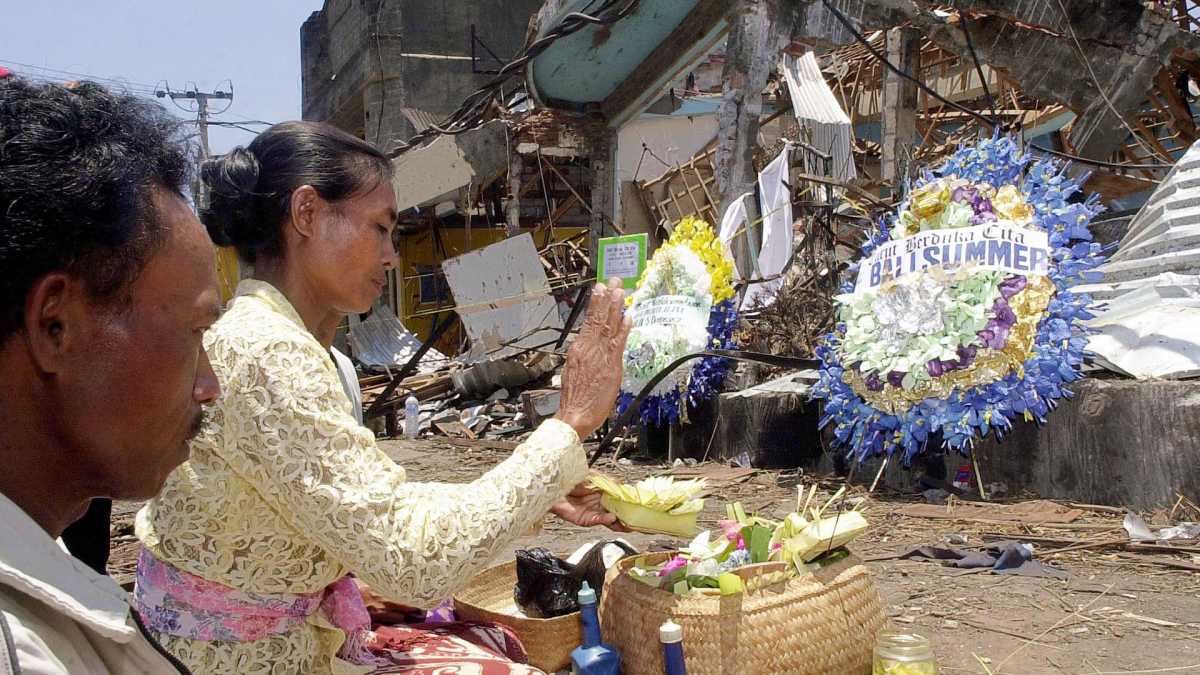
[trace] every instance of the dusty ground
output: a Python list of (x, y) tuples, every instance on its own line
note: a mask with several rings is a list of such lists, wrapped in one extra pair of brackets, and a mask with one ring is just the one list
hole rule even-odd
[[(932, 638), (942, 672), (1029, 675), (1044, 673), (1200, 673), (1200, 572), (1171, 568), (1170, 564), (1200, 568), (1200, 556), (1193, 554), (1129, 553), (1101, 547), (1081, 548), (1055, 555), (1048, 552), (1071, 544), (1038, 542), (1039, 559), (1071, 573), (1068, 581), (999, 576), (944, 567), (934, 563), (887, 560), (868, 561), (887, 604), (893, 627), (922, 633)], [(900, 515), (899, 510), (914, 501), (909, 496), (874, 494), (866, 512), (873, 529), (851, 547), (867, 561), (924, 545), (942, 544), (950, 535), (965, 535), (969, 545), (979, 545), (987, 536), (1035, 537), (1079, 541), (1075, 546), (1094, 544), (1121, 535), (1121, 515), (1103, 510), (1089, 510), (1086, 516), (1068, 525), (1038, 527), (933, 520)], [(413, 442), (387, 441), (383, 446), (408, 469), (411, 479), (461, 482), (473, 479), (507, 455), (505, 448), (432, 441)], [(794, 508), (797, 475), (763, 471), (736, 481), (715, 482), (701, 526), (714, 526), (727, 501), (740, 501), (749, 510), (778, 518)], [(605, 533), (577, 528), (548, 517), (540, 534), (517, 541), (512, 550), (536, 545), (566, 552)], [(119, 581), (127, 581), (136, 548), (130, 523), (134, 505), (118, 505), (114, 513), (114, 551), (110, 569)], [(600, 465), (603, 470), (628, 481), (666, 470), (662, 465)], [(624, 536), (640, 548), (678, 545), (662, 538), (636, 534)], [(827, 495), (838, 487), (838, 481), (803, 476), (804, 484), (819, 483)], [(1146, 514), (1149, 518), (1161, 521), (1165, 514)], [(507, 551), (496, 562), (512, 558)]]

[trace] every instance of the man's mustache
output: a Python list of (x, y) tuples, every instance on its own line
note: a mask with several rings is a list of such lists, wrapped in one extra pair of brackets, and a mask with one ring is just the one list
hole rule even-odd
[(197, 437), (204, 429), (210, 420), (210, 414), (206, 408), (202, 407), (197, 413), (190, 427), (186, 440), (190, 441)]

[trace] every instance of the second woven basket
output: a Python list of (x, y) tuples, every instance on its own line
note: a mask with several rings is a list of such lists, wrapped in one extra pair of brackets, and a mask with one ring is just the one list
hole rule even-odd
[(621, 650), (623, 675), (661, 675), (663, 663), (657, 628), (670, 618), (683, 628), (685, 658), (689, 675), (813, 675), (870, 673), (874, 643), (885, 622), (884, 607), (869, 571), (853, 556), (821, 569), (816, 574), (798, 577), (748, 595), (717, 596), (696, 594), (681, 596), (646, 586), (625, 573), (640, 560), (650, 565), (664, 560), (669, 553), (623, 559), (608, 572), (601, 602), (601, 620), (605, 641)]

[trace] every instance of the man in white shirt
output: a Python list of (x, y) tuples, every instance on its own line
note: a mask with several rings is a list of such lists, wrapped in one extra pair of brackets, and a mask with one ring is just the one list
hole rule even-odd
[(353, 406), (353, 413), (360, 425), (364, 423), (362, 393), (359, 383), (356, 370), (351, 359), (335, 347), (330, 347), (330, 352), (336, 365), (343, 388)]
[(187, 458), (189, 439), (202, 427), (204, 406), (217, 398), (218, 385), (200, 340), (220, 311), (212, 243), (182, 194), (189, 175), (189, 152), (178, 122), (153, 102), (108, 91), (89, 82), (68, 87), (35, 83), (0, 72), (0, 383), (0, 597), (0, 674), (75, 675), (187, 672), (146, 636), (121, 587), (65, 553), (54, 541), (96, 498), (145, 499), (155, 495), (170, 472)]

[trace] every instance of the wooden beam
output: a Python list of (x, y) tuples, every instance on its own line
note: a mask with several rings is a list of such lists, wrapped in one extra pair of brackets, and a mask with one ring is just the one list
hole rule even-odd
[(577, 206), (583, 205), (586, 209), (586, 204), (578, 196), (574, 194), (559, 204), (552, 213), (548, 215), (548, 219), (537, 225), (533, 233), (535, 243), (537, 240), (537, 234), (541, 232), (544, 228), (551, 227), (568, 212)]
[(1155, 83), (1159, 92), (1165, 101), (1165, 105), (1169, 113), (1172, 128), (1182, 135), (1186, 141), (1185, 145), (1189, 145), (1197, 139), (1197, 129), (1187, 103), (1183, 101), (1172, 77), (1170, 67), (1163, 67), (1155, 78)]
[[(882, 126), (882, 179), (895, 184), (901, 177), (901, 169), (903, 162), (912, 152), (917, 132), (917, 115), (918, 89), (916, 84), (889, 71), (885, 76), (883, 85), (884, 99)], [(906, 72), (921, 71), (921, 36), (915, 29), (901, 27), (889, 30), (886, 35), (886, 51), (890, 61)], [(929, 134), (935, 125), (931, 123), (923, 143), (927, 143)]]
[(553, 173), (567, 188), (570, 192), (583, 206), (589, 214), (592, 213), (592, 209), (578, 192), (574, 188), (566, 178), (559, 172), (557, 168), (544, 157), (539, 155), (539, 158), (543, 165)]

